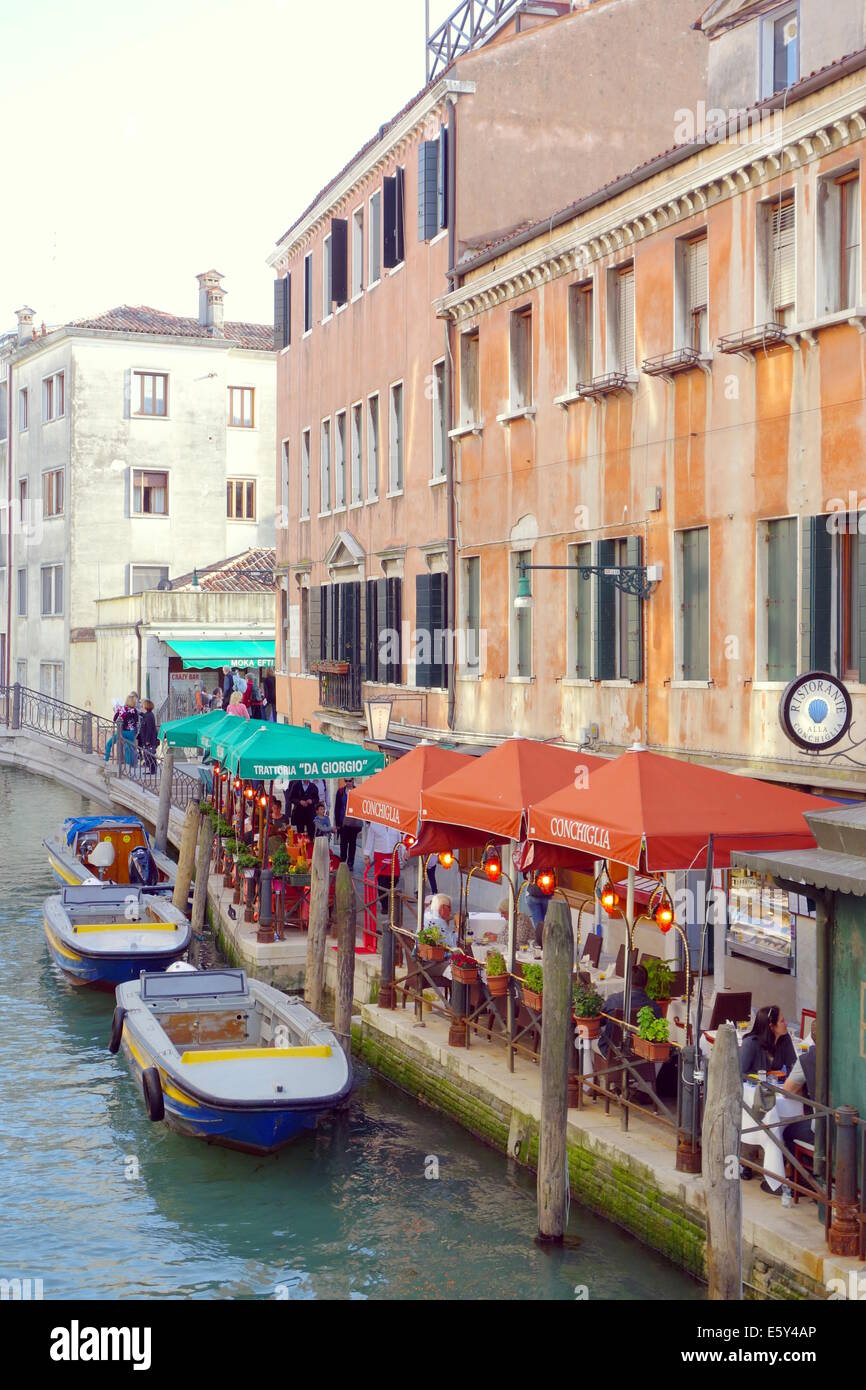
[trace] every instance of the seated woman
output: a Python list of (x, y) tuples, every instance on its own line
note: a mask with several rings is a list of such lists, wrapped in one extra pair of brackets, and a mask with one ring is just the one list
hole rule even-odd
[(456, 949), (458, 942), (458, 924), (452, 917), (452, 905), (450, 897), (445, 894), (436, 894), (432, 899), (429, 907), (424, 914), (423, 926), (428, 927), (434, 926), (439, 929), (443, 944)]
[(797, 1061), (795, 1049), (787, 1029), (787, 1024), (779, 1006), (771, 1005), (760, 1008), (757, 1012), (753, 1027), (743, 1040), (740, 1056), (742, 1077), (747, 1077), (760, 1071), (773, 1072), (784, 1071), (785, 1075), (789, 1075)]

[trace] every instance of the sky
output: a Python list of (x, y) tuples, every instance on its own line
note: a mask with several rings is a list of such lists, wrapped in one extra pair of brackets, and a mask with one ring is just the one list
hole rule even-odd
[[(196, 274), (213, 267), (223, 273), (228, 319), (271, 322), (273, 273), (265, 263), (276, 242), (324, 184), (425, 83), (424, 0), (147, 0), (0, 0), (0, 177), (0, 333), (15, 328), (14, 310), (28, 303), (48, 325), (93, 315), (125, 302), (194, 316), (198, 312)], [(430, 0), (434, 25), (454, 9), (458, 0)]]

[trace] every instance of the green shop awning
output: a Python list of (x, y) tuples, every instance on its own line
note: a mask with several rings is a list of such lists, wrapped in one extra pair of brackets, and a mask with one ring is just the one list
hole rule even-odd
[(166, 641), (169, 648), (182, 660), (184, 669), (217, 669), (223, 665), (241, 669), (266, 667), (275, 665), (275, 642), (253, 640), (233, 641), (215, 639), (198, 641)]
[(211, 735), (224, 723), (227, 717), (223, 711), (213, 711), (180, 719), (164, 722), (159, 729), (159, 737), (172, 747), (189, 749), (202, 747), (201, 737), (206, 734)]
[(382, 752), (369, 750), (361, 746), (337, 741), (303, 728), (254, 720), (247, 738), (233, 740), (227, 751), (227, 765), (233, 774), (247, 780), (365, 777), (383, 768), (385, 760)]

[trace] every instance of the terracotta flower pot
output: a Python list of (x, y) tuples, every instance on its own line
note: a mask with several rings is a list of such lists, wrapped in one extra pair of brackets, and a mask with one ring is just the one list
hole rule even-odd
[(523, 1001), (527, 1007), (537, 1012), (542, 1011), (542, 1006), (543, 998), (542, 994), (528, 989), (524, 985), (523, 990)]
[(602, 1021), (599, 1016), (589, 1017), (582, 1017), (574, 1015), (574, 1021), (577, 1026), (585, 1030), (587, 1038), (591, 1040), (598, 1038)]
[(452, 978), (454, 982), (466, 985), (472, 985), (476, 983), (478, 978), (478, 967), (476, 963), (472, 965), (452, 965)]
[(508, 991), (508, 976), (506, 972), (502, 974), (493, 976), (487, 975), (486, 980), (487, 986), (491, 997), (504, 997)]
[(662, 1018), (667, 1016), (671, 1001), (669, 997), (664, 999), (657, 999), (655, 1002), (661, 1013)]
[(671, 1046), (670, 1042), (656, 1042), (643, 1039), (633, 1034), (634, 1051), (636, 1055), (648, 1061), (655, 1062), (664, 1062), (668, 1060), (670, 1054)]
[(431, 945), (425, 942), (418, 942), (418, 954), (420, 959), (438, 963), (444, 960), (445, 956), (445, 947), (441, 945)]

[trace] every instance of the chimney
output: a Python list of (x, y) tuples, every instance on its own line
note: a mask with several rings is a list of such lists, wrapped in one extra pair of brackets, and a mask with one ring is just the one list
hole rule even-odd
[(224, 291), (222, 287), (222, 273), (213, 270), (197, 275), (199, 287), (199, 308), (198, 319), (201, 326), (212, 336), (223, 336), (222, 329), (224, 313)]
[(17, 334), (18, 344), (21, 345), (32, 340), (34, 334), (33, 323), (35, 312), (32, 308), (26, 306), (16, 311), (16, 315), (18, 323)]

